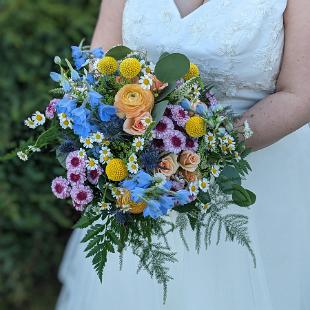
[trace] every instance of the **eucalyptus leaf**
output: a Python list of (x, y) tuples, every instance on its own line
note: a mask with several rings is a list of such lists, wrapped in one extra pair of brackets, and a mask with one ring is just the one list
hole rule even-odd
[(164, 101), (159, 102), (155, 105), (153, 110), (152, 112), (152, 116), (153, 120), (155, 123), (156, 126), (161, 119), (164, 114), (164, 113), (169, 102), (168, 100), (164, 100)]
[(256, 197), (254, 193), (246, 189), (245, 189), (241, 186), (235, 184), (233, 187), (232, 198), (234, 203), (241, 207), (248, 207), (256, 202)]
[(169, 53), (167, 52), (165, 52), (161, 54), (159, 58), (159, 60), (169, 55)]
[(155, 67), (155, 74), (158, 79), (162, 82), (170, 82), (178, 80), (182, 78), (188, 71), (190, 67), (190, 62), (188, 58), (184, 55), (179, 53), (172, 53), (161, 58), (157, 63)]
[(172, 209), (180, 213), (187, 213), (195, 209), (197, 209), (197, 208), (194, 203), (190, 203), (182, 206), (177, 206)]
[(59, 148), (57, 148), (56, 151), (56, 158), (61, 165), (62, 167), (66, 169), (66, 159), (68, 154), (64, 152), (61, 152)]
[(159, 95), (156, 99), (157, 102), (159, 102), (163, 100), (167, 97), (175, 90), (176, 86), (176, 82), (174, 81), (169, 83), (168, 84), (168, 85)]
[(221, 189), (224, 193), (231, 194), (233, 190), (234, 185), (237, 184), (237, 185), (241, 185), (241, 178), (238, 172), (234, 167), (230, 166), (225, 166), (217, 180), (218, 183)]
[(109, 56), (115, 58), (116, 60), (120, 60), (124, 58), (130, 53), (133, 51), (129, 48), (125, 46), (121, 45), (111, 48), (106, 54), (106, 56)]

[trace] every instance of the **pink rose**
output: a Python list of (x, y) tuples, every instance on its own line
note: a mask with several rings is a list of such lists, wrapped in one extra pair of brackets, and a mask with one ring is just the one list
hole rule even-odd
[(131, 135), (143, 135), (152, 120), (152, 117), (150, 113), (149, 112), (145, 112), (140, 115), (140, 116), (133, 118), (127, 118), (124, 123), (123, 126), (123, 131)]
[(175, 154), (172, 154), (165, 156), (162, 160), (159, 166), (158, 171), (168, 177), (173, 176), (171, 175), (175, 174), (179, 167), (179, 165), (177, 161), (177, 155)]
[(197, 168), (200, 162), (200, 155), (199, 155), (192, 151), (188, 150), (182, 152), (179, 158), (179, 163), (181, 167), (185, 170), (190, 172), (194, 172)]

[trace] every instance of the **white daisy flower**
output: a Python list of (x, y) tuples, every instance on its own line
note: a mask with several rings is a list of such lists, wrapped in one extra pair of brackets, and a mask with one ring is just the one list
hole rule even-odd
[(143, 150), (144, 146), (144, 138), (138, 137), (134, 139), (133, 144), (133, 145), (136, 149), (136, 151)]
[(233, 144), (228, 144), (227, 147), (228, 151), (229, 149), (229, 152), (231, 152), (235, 150), (235, 143)]
[(142, 124), (147, 127), (149, 127), (151, 124), (153, 120), (151, 116), (152, 115), (144, 117), (141, 119)]
[(35, 129), (37, 126), (33, 120), (33, 119), (29, 117), (30, 118), (27, 118), (24, 122), (24, 124), (28, 127), (32, 129)]
[(226, 155), (227, 153), (228, 155), (228, 146), (226, 144), (222, 144), (220, 146), (222, 152), (224, 152), (222, 153)]
[(46, 119), (44, 115), (45, 114), (43, 114), (38, 111), (36, 111), (32, 116), (32, 120), (33, 120), (36, 126), (43, 125), (45, 123)]
[(232, 138), (232, 136), (227, 134), (226, 137), (226, 142), (228, 145), (232, 145), (233, 144), (234, 145), (235, 144), (235, 140), (233, 136)]
[(101, 163), (108, 163), (110, 160), (112, 156), (112, 154), (109, 148), (107, 147), (102, 147), (102, 148), (99, 153), (100, 154), (99, 159)]
[(72, 123), (71, 119), (67, 118), (64, 118), (60, 119), (60, 125), (63, 129), (67, 129), (68, 128), (72, 129)]
[(98, 160), (97, 160), (93, 158), (89, 158), (86, 162), (86, 166), (88, 170), (96, 170), (98, 167)]
[(211, 173), (214, 177), (218, 177), (219, 176), (221, 171), (220, 172), (220, 167), (217, 165), (213, 165), (211, 168)]
[(212, 132), (208, 132), (205, 136), (205, 141), (209, 144), (215, 143), (215, 137), (213, 133)]
[(142, 67), (142, 71), (146, 76), (146, 74), (150, 74), (154, 72), (155, 68), (155, 64), (151, 62), (148, 64), (147, 65), (143, 59), (141, 62), (143, 69)]
[(206, 178), (202, 178), (204, 179), (199, 180), (199, 187), (203, 192), (207, 192), (209, 188), (209, 184), (210, 185), (208, 180)]
[(59, 113), (58, 116), (59, 120), (64, 119), (68, 118), (67, 117), (66, 113)]
[(189, 183), (189, 190), (191, 194), (196, 196), (199, 192), (199, 186), (197, 181), (196, 181)]
[(17, 156), (23, 161), (27, 161), (28, 159), (28, 155), (22, 151), (18, 151), (20, 152), (17, 152)]
[(92, 139), (90, 137), (84, 138), (82, 138), (81, 136), (80, 141), (86, 149), (87, 147), (88, 149), (93, 148)]
[(130, 155), (128, 159), (129, 164), (130, 163), (133, 163), (137, 161), (137, 157), (134, 153)]
[(153, 81), (151, 77), (147, 75), (144, 75), (144, 76), (140, 78), (139, 82), (141, 87), (146, 90), (150, 90), (153, 83)]
[(100, 132), (95, 132), (97, 133), (93, 133), (91, 137), (92, 141), (92, 142), (101, 143), (103, 141), (104, 137), (102, 133)]
[(98, 207), (103, 210), (110, 210), (112, 207), (111, 203), (106, 203), (108, 202), (100, 201), (102, 202), (98, 202)]
[(113, 197), (117, 199), (121, 197), (124, 193), (124, 190), (123, 189), (118, 187), (115, 187), (111, 189), (111, 193)]
[(247, 119), (244, 123), (244, 136), (246, 139), (250, 138), (253, 134), (253, 132), (250, 127), (248, 122)]
[(78, 157), (82, 159), (85, 158), (86, 158), (86, 151), (82, 148), (81, 147), (78, 151)]
[(137, 163), (135, 162), (129, 162), (127, 165), (128, 171), (133, 174), (137, 174), (139, 169), (139, 167)]

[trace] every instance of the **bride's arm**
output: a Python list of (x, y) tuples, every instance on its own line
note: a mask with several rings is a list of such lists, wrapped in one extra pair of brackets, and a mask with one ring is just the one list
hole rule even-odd
[(91, 47), (101, 47), (106, 50), (118, 44), (122, 44), (122, 15), (125, 3), (125, 0), (102, 0), (101, 5), (100, 11), (97, 23), (92, 40)]
[[(267, 97), (256, 104), (241, 116), (243, 117), (237, 121), (237, 126), (248, 120), (251, 128), (255, 134), (247, 141), (247, 145), (254, 150), (263, 148), (277, 141), (286, 135), (296, 130), (308, 122), (310, 122), (310, 19), (309, 15), (310, 9), (310, 0), (289, 0), (284, 17), (285, 27), (285, 43), (283, 59), (281, 69), (277, 83), (277, 92)], [(304, 142), (309, 144), (309, 141)]]

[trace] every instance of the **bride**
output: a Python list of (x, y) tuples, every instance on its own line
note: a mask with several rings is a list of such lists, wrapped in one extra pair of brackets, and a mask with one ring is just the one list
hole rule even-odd
[(203, 78), (217, 85), (214, 91), (222, 104), (231, 106), (240, 116), (236, 122), (248, 121), (255, 134), (247, 143), (255, 151), (248, 157), (253, 169), (246, 186), (257, 193), (257, 202), (247, 213), (250, 218), (250, 232), (257, 259), (257, 268), (253, 267), (251, 259), (247, 251), (235, 244), (224, 242), (198, 254), (193, 250), (187, 252), (176, 234), (173, 239), (179, 262), (171, 268), (174, 279), (169, 286), (166, 306), (162, 304), (161, 287), (145, 273), (136, 274), (137, 260), (128, 250), (125, 254), (123, 270), (119, 271), (117, 255), (111, 256), (101, 285), (91, 265), (91, 260), (85, 258), (80, 241), (84, 232), (79, 230), (74, 232), (67, 248), (59, 276), (64, 285), (57, 304), (57, 310), (121, 310), (157, 310), (161, 309), (176, 310), (202, 309), (215, 310), (310, 310), (310, 200), (309, 180), (310, 166), (310, 129), (307, 124), (310, 120), (310, 33), (310, 0), (168, 0), (103, 0), (99, 18), (92, 42), (93, 47), (101, 46), (106, 50), (115, 45), (122, 43), (134, 49), (145, 49), (154, 62), (163, 51), (185, 53), (199, 67)]

